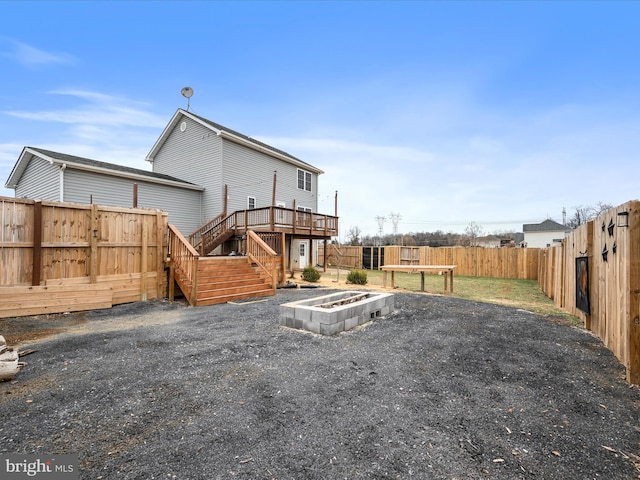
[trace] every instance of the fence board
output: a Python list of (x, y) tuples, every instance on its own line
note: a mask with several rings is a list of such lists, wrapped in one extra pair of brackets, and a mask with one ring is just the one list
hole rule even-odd
[(4, 318), (17, 316), (36, 315), (88, 310), (103, 308), (110, 308), (112, 304), (112, 289), (110, 285), (99, 285), (87, 285), (82, 288), (67, 285), (59, 286), (0, 287), (0, 318)]
[[(627, 379), (632, 383), (640, 383), (640, 274), (640, 201), (631, 201), (603, 213), (592, 221), (577, 228), (558, 246), (544, 249), (545, 260), (539, 271), (539, 282), (543, 290), (558, 306), (582, 319), (586, 327), (599, 337), (627, 369)], [(590, 305), (590, 316), (576, 307), (576, 258), (585, 256), (589, 259), (588, 282)], [(618, 226), (619, 213), (628, 213), (628, 226)]]
[[(456, 275), (467, 276), (506, 278), (529, 279), (534, 280), (538, 278), (538, 249), (505, 248), (463, 247), (430, 247), (384, 246), (384, 263), (388, 265), (457, 265)], [(362, 268), (362, 259), (363, 249), (372, 247), (328, 245), (328, 266), (336, 266), (339, 262), (343, 268)], [(320, 245), (318, 259), (323, 258), (324, 247)], [(338, 259), (337, 248), (343, 255)]]
[[(112, 290), (113, 303), (123, 303), (147, 298), (151, 299), (165, 296), (167, 284), (164, 266), (167, 249), (167, 233), (168, 218), (165, 212), (147, 209), (133, 209), (42, 201), (40, 272), (40, 285), (73, 285), (82, 286), (107, 284)], [(0, 197), (0, 288), (31, 285), (33, 279), (34, 221), (35, 202), (31, 200)], [(143, 239), (143, 230), (147, 233)]]

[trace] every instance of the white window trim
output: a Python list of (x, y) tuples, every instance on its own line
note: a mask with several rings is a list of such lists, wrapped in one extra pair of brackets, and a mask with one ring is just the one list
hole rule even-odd
[[(257, 208), (257, 204), (256, 197), (250, 196), (248, 196), (247, 199), (247, 208), (248, 210), (255, 209)], [(254, 207), (251, 207), (251, 200), (253, 200)]]
[[(313, 178), (312, 173), (302, 169), (297, 169), (297, 174), (296, 183), (299, 190), (308, 191), (308, 192), (312, 192), (313, 188)], [(304, 176), (303, 184), (303, 188), (300, 188), (299, 179), (300, 172), (303, 172)], [(306, 188), (307, 184), (307, 178), (309, 178), (309, 189)]]

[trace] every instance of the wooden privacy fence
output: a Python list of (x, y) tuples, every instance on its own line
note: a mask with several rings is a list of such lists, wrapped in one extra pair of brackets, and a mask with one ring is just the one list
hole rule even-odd
[(586, 328), (594, 332), (627, 368), (627, 381), (636, 384), (640, 384), (640, 201), (628, 202), (602, 214), (592, 221), (578, 227), (560, 245), (540, 250), (539, 283), (544, 292), (560, 307), (583, 320)]
[[(374, 247), (350, 246), (339, 246), (332, 244), (328, 246), (328, 266), (339, 266), (343, 268), (362, 268), (363, 250), (382, 248), (384, 252), (382, 265), (456, 265), (456, 275), (482, 277), (508, 278), (537, 280), (538, 271), (539, 249), (529, 248), (442, 247), (412, 247), (396, 246)], [(320, 246), (318, 258), (322, 257), (324, 247)], [(377, 261), (373, 262), (374, 268), (378, 268)]]
[(167, 213), (157, 210), (124, 208), (64, 203), (0, 197), (0, 317), (44, 314), (109, 307), (115, 304), (165, 297), (167, 281), (164, 271), (165, 253), (167, 249)]
[[(337, 267), (347, 269), (361, 269), (362, 265), (363, 247), (359, 246), (344, 246), (333, 244), (327, 244), (327, 267)], [(325, 246), (322, 244), (318, 244), (318, 261), (324, 258), (324, 252)]]

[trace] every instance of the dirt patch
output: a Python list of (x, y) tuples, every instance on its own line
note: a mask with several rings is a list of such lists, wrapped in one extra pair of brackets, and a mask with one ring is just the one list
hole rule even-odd
[(6, 340), (9, 345), (23, 345), (58, 334), (62, 333), (72, 328), (87, 323), (83, 314), (55, 314), (53, 315), (43, 315), (28, 317), (23, 317), (0, 319), (0, 334), (3, 334)]
[(327, 289), (285, 289), (262, 302), (194, 308), (167, 302), (136, 303), (78, 315), (65, 334), (29, 344), (37, 350), (13, 382), (0, 383), (0, 415), (12, 421), (0, 423), (0, 453), (78, 453), (81, 479), (229, 479), (337, 479), (341, 478), (530, 479), (638, 478), (640, 391), (624, 383), (624, 369), (598, 339), (582, 330), (548, 321), (523, 310), (441, 296), (395, 293), (396, 313), (332, 338), (279, 327), (279, 304), (328, 293)]

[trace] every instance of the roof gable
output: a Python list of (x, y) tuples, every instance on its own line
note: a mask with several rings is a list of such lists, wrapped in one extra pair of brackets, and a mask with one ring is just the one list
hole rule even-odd
[(6, 188), (16, 188), (23, 174), (32, 158), (37, 157), (49, 162), (51, 165), (63, 165), (67, 168), (82, 170), (134, 179), (149, 181), (155, 183), (169, 184), (197, 190), (204, 190), (201, 186), (175, 178), (171, 176), (134, 168), (100, 161), (52, 151), (44, 149), (26, 146), (23, 150), (10, 175), (5, 185)]
[(318, 174), (324, 173), (323, 171), (307, 163), (288, 153), (252, 138), (243, 134), (200, 116), (179, 108), (163, 131), (147, 156), (146, 160), (153, 163), (155, 157), (170, 135), (182, 121), (185, 116), (200, 124), (222, 138), (238, 143), (244, 146), (258, 151)]
[(523, 224), (523, 232), (537, 232), (558, 231), (567, 232), (571, 230), (565, 226), (554, 221), (550, 219), (548, 219), (538, 224)]

